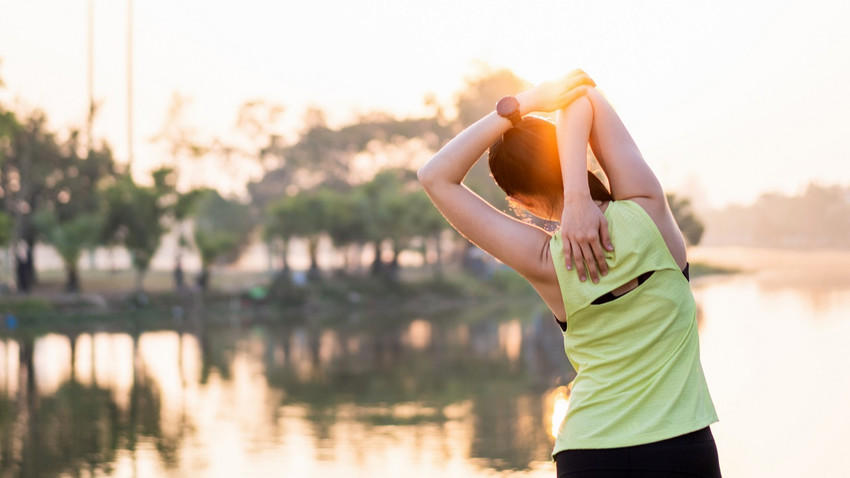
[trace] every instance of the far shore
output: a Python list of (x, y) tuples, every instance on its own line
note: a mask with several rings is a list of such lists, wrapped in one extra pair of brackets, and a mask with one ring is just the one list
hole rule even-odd
[[(431, 307), (436, 310), (464, 304), (493, 302), (496, 298), (517, 297), (537, 297), (519, 276), (502, 268), (493, 281), (480, 281), (458, 270), (448, 268), (442, 281), (434, 280), (433, 272), (427, 268), (403, 268), (399, 286), (356, 275), (339, 278), (327, 271), (327, 280), (302, 286), (291, 286), (296, 293), (259, 300), (247, 293), (250, 289), (258, 287), (265, 291), (273, 278), (273, 273), (219, 268), (213, 272), (210, 290), (203, 295), (195, 288), (181, 294), (175, 293), (172, 272), (167, 270), (153, 270), (147, 275), (144, 284), (145, 297), (142, 304), (136, 303), (135, 276), (131, 270), (81, 270), (82, 291), (73, 295), (63, 292), (64, 274), (62, 270), (44, 270), (39, 272), (39, 284), (30, 295), (8, 292), (0, 295), (0, 314), (63, 316), (67, 314), (83, 316), (89, 313), (105, 315), (148, 308), (168, 312), (177, 307), (190, 308), (196, 306), (202, 298), (211, 307), (254, 307), (260, 304), (294, 312), (335, 314), (341, 310), (364, 308), (385, 309)], [(731, 247), (693, 247), (689, 253), (692, 275), (695, 285), (711, 277), (739, 273), (753, 276), (768, 283), (829, 289), (850, 287), (850, 250), (785, 250)], [(191, 288), (193, 283), (191, 273), (186, 278)], [(3, 282), (9, 283), (11, 278), (3, 277)]]

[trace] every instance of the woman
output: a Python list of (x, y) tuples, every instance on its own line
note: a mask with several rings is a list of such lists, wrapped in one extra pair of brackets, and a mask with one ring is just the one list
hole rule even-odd
[[(553, 453), (559, 477), (720, 477), (717, 453), (709, 425), (717, 420), (700, 364), (694, 300), (688, 282), (685, 244), (667, 204), (663, 190), (614, 110), (595, 89), (595, 83), (578, 69), (561, 80), (545, 83), (513, 97), (502, 98), (496, 109), (455, 137), (419, 170), (419, 178), (433, 202), (454, 227), (469, 240), (527, 278), (553, 312), (564, 333), (565, 351), (578, 373), (573, 383), (569, 410), (559, 432)], [(462, 184), (464, 176), (489, 146), (491, 172), (510, 200), (536, 216), (561, 222), (561, 232), (554, 235), (498, 211)], [(610, 191), (585, 167), (588, 143), (608, 179)], [(555, 124), (526, 115), (532, 111), (557, 112)]]

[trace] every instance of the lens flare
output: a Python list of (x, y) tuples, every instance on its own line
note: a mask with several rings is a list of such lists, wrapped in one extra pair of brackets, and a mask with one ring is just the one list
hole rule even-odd
[(552, 439), (557, 437), (563, 421), (566, 416), (569, 406), (569, 399), (571, 392), (571, 384), (567, 386), (560, 386), (551, 391), (548, 395), (548, 402), (547, 409), (551, 410), (550, 419), (550, 431)]

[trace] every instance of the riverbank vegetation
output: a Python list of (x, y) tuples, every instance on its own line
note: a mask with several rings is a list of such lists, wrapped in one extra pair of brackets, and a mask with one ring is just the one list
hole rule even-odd
[[(183, 118), (189, 101), (177, 94), (159, 135), (152, 140), (164, 146), (160, 166), (142, 176), (114, 158), (110, 145), (79, 130), (57, 131), (51, 128), (44, 112), (10, 109), (0, 103), (0, 246), (8, 248), (14, 293), (5, 294), (0, 305), (7, 314), (32, 315), (133, 311), (153, 307), (177, 311), (201, 302), (235, 307), (243, 301), (253, 307), (292, 309), (332, 314), (347, 308), (432, 308), (463, 301), (535, 295), (520, 277), (490, 260), (453, 231), (430, 202), (416, 181), (414, 169), (451, 137), (491, 109), (501, 95), (522, 90), (527, 84), (508, 70), (486, 70), (468, 80), (457, 94), (452, 115), (435, 105), (431, 114), (420, 118), (397, 118), (379, 113), (364, 114), (347, 124), (331, 127), (320, 110), (309, 110), (299, 134), (279, 128), (283, 107), (261, 101), (246, 102), (238, 111), (232, 138), (204, 138)], [(239, 164), (255, 164), (263, 173), (244, 185), (243, 192), (226, 193), (196, 181), (198, 169), (221, 164), (223, 174), (235, 174)], [(493, 182), (483, 161), (466, 177), (467, 184), (490, 201), (509, 212), (503, 194)], [(688, 241), (699, 243), (704, 228), (685, 197), (668, 197)], [(270, 270), (256, 274), (227, 270), (252, 244), (264, 244)], [(93, 257), (95, 249), (128, 251), (130, 270), (98, 270)], [(45, 244), (56, 250), (64, 268), (61, 276), (37, 266), (36, 244)], [(306, 244), (307, 271), (293, 270), (294, 244)], [(166, 254), (174, 259), (171, 272), (151, 271), (153, 256)], [(163, 250), (163, 239), (168, 233), (176, 238), (176, 246)], [(186, 270), (186, 262), (200, 264), (199, 270)]]

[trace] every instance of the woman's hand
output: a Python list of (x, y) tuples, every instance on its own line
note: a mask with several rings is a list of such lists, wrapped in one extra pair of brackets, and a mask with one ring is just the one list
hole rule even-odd
[(588, 139), (591, 134), (594, 113), (590, 101), (584, 97), (557, 111), (556, 124), (558, 147), (564, 190), (563, 210), (561, 220), (561, 233), (567, 269), (570, 270), (574, 264), (580, 280), (585, 281), (589, 275), (594, 283), (599, 281), (599, 275), (607, 275), (607, 265), (605, 259), (605, 250), (613, 251), (606, 219), (593, 199), (588, 185), (587, 158)]
[(517, 95), (523, 115), (533, 111), (548, 112), (555, 111), (564, 107), (579, 97), (585, 94), (586, 88), (595, 86), (595, 82), (582, 70), (575, 69), (563, 78), (542, 83), (531, 89)]
[(607, 264), (605, 258), (605, 250), (613, 251), (607, 220), (597, 205), (589, 196), (579, 195), (572, 197), (565, 197), (561, 221), (561, 230), (563, 247), (568, 271), (574, 263), (580, 280), (585, 282), (588, 272), (593, 283), (598, 282), (600, 275), (607, 275)]

